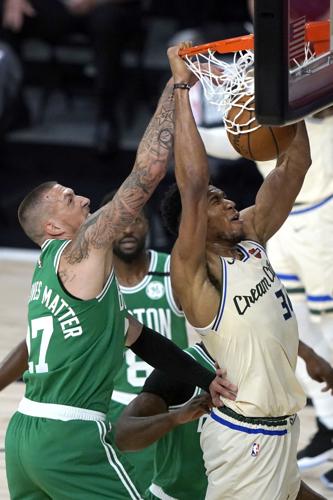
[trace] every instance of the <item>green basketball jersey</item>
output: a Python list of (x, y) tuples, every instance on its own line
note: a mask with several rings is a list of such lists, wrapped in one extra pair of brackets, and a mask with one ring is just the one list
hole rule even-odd
[[(140, 283), (133, 287), (120, 287), (128, 311), (142, 323), (175, 342), (179, 347), (184, 348), (188, 345), (187, 333), (184, 314), (178, 308), (173, 297), (170, 278), (170, 255), (150, 250), (150, 263), (148, 273)], [(115, 384), (108, 415), (111, 422), (116, 422), (124, 408), (141, 390), (148, 375), (152, 372), (153, 368), (137, 356), (130, 350), (126, 350), (124, 354), (124, 361), (115, 379)], [(155, 450), (155, 443), (143, 450), (124, 454), (136, 470), (136, 476), (140, 478), (143, 488), (147, 488), (151, 482), (153, 471), (153, 462)]]
[[(168, 433), (156, 442), (154, 465), (154, 473), (151, 486), (144, 497), (148, 499), (158, 498), (166, 500), (202, 500), (205, 498), (207, 486), (207, 480), (200, 443), (200, 433), (206, 416), (202, 416), (200, 419), (177, 427)], [(214, 363), (199, 344), (197, 344), (184, 350), (206, 368), (215, 372)], [(196, 387), (190, 400), (201, 393), (201, 389)], [(172, 406), (169, 410), (176, 409), (178, 406)], [(186, 403), (183, 401), (181, 407)]]
[(109, 277), (102, 291), (96, 298), (89, 300), (80, 300), (67, 293), (58, 278), (57, 273), (61, 254), (70, 241), (48, 240), (43, 244), (41, 254), (34, 272), (28, 310), (28, 325), (27, 342), (29, 354), (29, 368), (24, 375), (26, 386), (26, 397), (37, 402), (61, 404), (99, 411), (106, 413), (113, 388), (113, 380), (123, 361), (124, 337), (127, 323), (125, 306), (113, 272)]
[[(172, 293), (170, 275), (170, 255), (150, 250), (150, 263), (148, 273), (140, 283), (133, 287), (119, 286), (129, 312), (143, 324), (156, 331), (174, 342), (181, 348), (187, 347), (188, 341), (184, 313), (177, 307)], [(139, 393), (148, 375), (152, 372), (153, 368), (138, 357), (128, 349), (125, 353), (125, 361), (115, 379), (115, 391), (120, 392), (135, 395)], [(127, 404), (132, 398), (124, 397), (123, 404)]]

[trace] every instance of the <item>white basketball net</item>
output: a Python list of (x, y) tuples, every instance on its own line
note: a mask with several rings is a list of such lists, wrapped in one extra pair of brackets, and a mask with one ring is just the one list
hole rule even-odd
[[(258, 129), (261, 125), (256, 122), (254, 113), (254, 52), (249, 50), (235, 52), (233, 58), (233, 62), (228, 63), (216, 57), (214, 51), (209, 50), (208, 52), (192, 56), (186, 56), (185, 60), (188, 67), (197, 77), (200, 81), (203, 87), (205, 97), (208, 102), (216, 106), (221, 113), (226, 129), (232, 134), (248, 133)], [(246, 123), (239, 123), (238, 119), (242, 114), (244, 110), (253, 111), (253, 113), (248, 113), (249, 119)], [(235, 107), (240, 109), (235, 111), (232, 121), (228, 118), (228, 113), (230, 109)]]
[[(201, 82), (206, 100), (210, 103), (216, 106), (221, 114), (224, 124), (228, 132), (235, 135), (248, 133), (258, 129), (262, 126), (257, 122), (255, 117), (254, 88), (254, 52), (250, 50), (239, 51), (234, 53), (233, 61), (228, 63), (215, 56), (215, 51), (208, 50), (208, 52), (190, 56), (185, 56), (185, 61), (190, 70), (194, 73)], [(304, 59), (300, 60), (293, 60), (294, 68), (304, 68), (316, 58), (316, 55), (308, 42), (304, 47)], [(232, 119), (229, 119), (229, 112), (232, 108)], [(244, 116), (248, 116), (248, 120), (244, 123)], [(243, 115), (244, 110), (250, 112)]]

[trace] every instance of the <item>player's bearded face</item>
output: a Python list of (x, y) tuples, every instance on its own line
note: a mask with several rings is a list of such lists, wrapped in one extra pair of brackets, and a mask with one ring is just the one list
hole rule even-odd
[(145, 249), (146, 240), (148, 229), (148, 224), (146, 219), (143, 214), (140, 214), (122, 233), (118, 239), (114, 241), (113, 250), (114, 254), (120, 259), (126, 262), (131, 262), (135, 260), (141, 253)]

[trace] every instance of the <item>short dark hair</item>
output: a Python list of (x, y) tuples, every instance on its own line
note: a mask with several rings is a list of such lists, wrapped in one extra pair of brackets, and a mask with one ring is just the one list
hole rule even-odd
[[(119, 189), (114, 189), (112, 190), (106, 194), (105, 194), (100, 203), (100, 208), (107, 204), (109, 202), (113, 199), (118, 190)], [(143, 213), (144, 217), (149, 221), (149, 216), (150, 216), (148, 208), (146, 203), (146, 205), (144, 205), (140, 212)]]
[(27, 194), (18, 207), (18, 218), (21, 226), (29, 238), (36, 243), (40, 245), (43, 241), (44, 235), (42, 224), (42, 217), (45, 213), (41, 206), (43, 201), (43, 195), (58, 183), (56, 181), (48, 181), (39, 185)]
[(182, 208), (180, 192), (176, 183), (173, 183), (168, 189), (165, 193), (161, 203), (161, 213), (163, 222), (166, 228), (172, 235), (176, 237), (178, 236), (178, 232), (181, 214)]

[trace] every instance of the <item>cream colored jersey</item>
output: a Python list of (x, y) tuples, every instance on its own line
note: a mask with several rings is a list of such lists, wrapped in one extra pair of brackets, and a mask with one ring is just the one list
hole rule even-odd
[(215, 320), (206, 328), (196, 328), (210, 354), (222, 367), (226, 368), (229, 380), (239, 387), (236, 401), (223, 399), (224, 404), (236, 412), (248, 417), (274, 417), (294, 414), (305, 405), (305, 395), (295, 376), (295, 371), (298, 349), (298, 329), (291, 303), (284, 287), (275, 273), (269, 262), (264, 248), (257, 243), (250, 241), (244, 241), (237, 246), (243, 256), (242, 260), (221, 257), (222, 273), (222, 284), (220, 305)]
[[(320, 119), (309, 117), (305, 120), (309, 137), (312, 160), (312, 165), (307, 173), (301, 190), (296, 200), (296, 204), (315, 204), (333, 195), (333, 116)], [(212, 128), (198, 128), (202, 138), (208, 155), (219, 158), (231, 159), (237, 159), (241, 157), (232, 147), (227, 137), (226, 129), (223, 127), (216, 127)], [(256, 162), (258, 168), (264, 179), (276, 165), (276, 160), (264, 162)]]
[[(333, 116), (322, 119), (317, 119), (312, 117), (306, 118), (306, 124), (309, 137), (311, 152), (312, 164), (306, 175), (302, 188), (296, 200), (296, 204), (315, 204), (333, 195)], [(275, 166), (277, 161), (272, 161), (268, 162), (257, 162), (258, 169), (265, 178)]]

